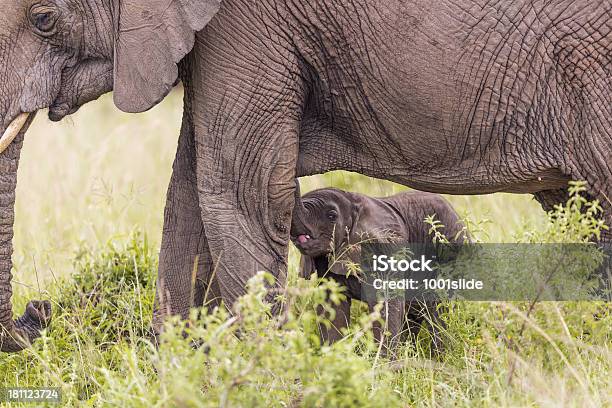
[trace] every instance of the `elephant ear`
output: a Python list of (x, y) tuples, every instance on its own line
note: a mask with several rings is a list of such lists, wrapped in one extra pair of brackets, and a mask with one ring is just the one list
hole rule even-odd
[(394, 212), (389, 211), (385, 211), (385, 207), (380, 207), (379, 202), (372, 200), (367, 204), (363, 201), (368, 199), (354, 195), (353, 202), (353, 209), (351, 217), (352, 224), (349, 229), (349, 241), (353, 243), (360, 242), (366, 240), (380, 242), (394, 242), (404, 240), (400, 232), (404, 230), (403, 220), (399, 219)]
[(115, 28), (114, 73), (114, 101), (117, 107), (126, 112), (144, 112), (160, 102), (169, 92), (176, 83), (178, 76), (178, 62), (192, 50), (195, 39), (195, 33), (203, 29), (219, 10), (221, 0), (114, 0), (113, 13)]
[(330, 268), (331, 272), (336, 274), (345, 276), (361, 262), (361, 243), (366, 242), (396, 242), (400, 236), (400, 231), (402, 231), (402, 226), (398, 219), (392, 212), (381, 210), (374, 201), (366, 202), (368, 199), (358, 195), (350, 194), (352, 203), (352, 208), (349, 225), (344, 233), (347, 234), (347, 241), (340, 249), (336, 250), (339, 255)]

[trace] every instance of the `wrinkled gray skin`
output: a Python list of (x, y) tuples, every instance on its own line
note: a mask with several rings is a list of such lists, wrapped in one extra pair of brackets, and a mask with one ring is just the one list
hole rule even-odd
[[(452, 242), (464, 242), (463, 225), (453, 207), (440, 195), (421, 192), (407, 192), (384, 198), (375, 198), (331, 188), (325, 188), (310, 192), (298, 199), (293, 214), (290, 238), (302, 254), (301, 276), (306, 278), (316, 272), (318, 276), (333, 279), (346, 288), (346, 299), (334, 306), (334, 315), (329, 328), (325, 325), (320, 326), (322, 340), (332, 343), (342, 338), (342, 329), (347, 328), (350, 322), (351, 303), (353, 299), (367, 301), (372, 312), (376, 303), (363, 296), (362, 279), (351, 271), (349, 265), (361, 264), (359, 243), (371, 241), (406, 243), (433, 243), (433, 237), (430, 233), (430, 225), (425, 223), (426, 217), (433, 216), (444, 225), (443, 234)], [(408, 302), (392, 299), (387, 302), (381, 312), (386, 324), (384, 332), (389, 332), (388, 338), (383, 338), (383, 326), (375, 323), (374, 330), (375, 339), (384, 340), (385, 347), (393, 351), (405, 336), (415, 340), (423, 321), (428, 324), (432, 337), (432, 350), (440, 351), (442, 347), (440, 332), (443, 322), (438, 319), (438, 306), (433, 300), (425, 303), (414, 300)], [(319, 308), (318, 312), (325, 315), (325, 309)]]
[[(504, 191), (535, 194), (546, 208), (563, 199), (568, 179), (587, 179), (590, 195), (602, 202), (610, 225), (612, 118), (610, 63), (612, 56), (612, 17), (609, 2), (582, 0), (510, 1), (340, 0), (224, 0), (220, 7), (216, 0), (0, 0), (0, 132), (20, 113), (50, 107), (50, 119), (59, 120), (112, 88), (116, 105), (127, 112), (145, 111), (160, 101), (180, 78), (186, 90), (183, 126), (168, 195), (161, 252), (155, 327), (170, 313), (186, 316), (193, 303), (220, 297), (229, 304), (245, 291), (245, 281), (258, 270), (270, 270), (284, 285), (290, 222), (293, 205), (294, 177), (341, 168), (395, 181), (423, 190), (459, 194), (477, 194)], [(30, 343), (48, 320), (46, 307), (36, 303), (16, 325), (12, 320), (10, 296), (14, 193), (21, 136), (0, 158), (0, 318), (2, 350), (15, 351)], [(199, 254), (195, 286), (190, 274)]]
[[(384, 198), (377, 198), (333, 188), (323, 188), (308, 193), (301, 197), (297, 197), (292, 219), (290, 235), (292, 241), (304, 256), (313, 258), (340, 253), (342, 247), (348, 244), (354, 244), (364, 240), (379, 240), (418, 243), (428, 243), (433, 240), (429, 232), (431, 227), (423, 221), (433, 214), (445, 227), (442, 233), (454, 242), (457, 236), (463, 242), (463, 225), (454, 209), (441, 195), (423, 192), (407, 192)], [(343, 269), (337, 274), (346, 274)]]

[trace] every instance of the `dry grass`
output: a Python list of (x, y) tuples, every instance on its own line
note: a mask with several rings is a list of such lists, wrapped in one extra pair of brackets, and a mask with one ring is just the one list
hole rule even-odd
[[(76, 114), (59, 123), (51, 123), (41, 111), (26, 136), (21, 158), (18, 179), (15, 237), (15, 259), (17, 269), (38, 270), (39, 276), (48, 277), (51, 272), (57, 275), (71, 273), (74, 254), (83, 244), (100, 246), (113, 236), (124, 235), (137, 228), (147, 233), (154, 245), (158, 245), (161, 235), (164, 203), (181, 121), (182, 105), (181, 94), (176, 92), (151, 111), (136, 115), (122, 113), (113, 106), (111, 97), (107, 95), (97, 102), (88, 104)], [(18, 277), (32, 284), (32, 275)]]

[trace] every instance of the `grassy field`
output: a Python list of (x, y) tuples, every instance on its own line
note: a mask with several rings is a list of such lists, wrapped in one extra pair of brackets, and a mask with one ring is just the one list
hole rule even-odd
[[(611, 308), (596, 303), (542, 303), (530, 314), (522, 303), (485, 303), (453, 304), (446, 315), (448, 347), (440, 361), (428, 358), (425, 348), (406, 345), (399, 361), (388, 361), (378, 354), (368, 330), (375, 317), (362, 311), (345, 339), (332, 347), (318, 345), (314, 305), (323, 302), (325, 288), (295, 277), (299, 257), (293, 248), (290, 255), (289, 315), (281, 330), (278, 319), (268, 317), (262, 298), (262, 277), (251, 282), (249, 294), (240, 301), (235, 318), (221, 311), (211, 315), (193, 317), (191, 327), (170, 327), (158, 352), (144, 339), (150, 319), (165, 196), (180, 124), (181, 96), (177, 91), (152, 111), (141, 115), (124, 115), (115, 109), (109, 96), (89, 105), (62, 124), (52, 124), (41, 114), (26, 137), (19, 173), (15, 238), (15, 310), (20, 312), (30, 297), (52, 299), (55, 313), (53, 328), (31, 349), (16, 355), (0, 355), (0, 386), (61, 386), (65, 406), (433, 406), (612, 406)], [(556, 240), (539, 205), (529, 196), (497, 194), (486, 196), (458, 196), (448, 197), (458, 210), (474, 221), (474, 233), (485, 242), (515, 242), (530, 234), (544, 241)], [(341, 172), (303, 179), (303, 191), (329, 185), (383, 197), (404, 188), (398, 185)]]

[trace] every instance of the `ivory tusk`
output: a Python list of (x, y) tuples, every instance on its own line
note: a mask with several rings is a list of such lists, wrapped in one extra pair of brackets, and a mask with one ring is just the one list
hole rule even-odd
[(0, 153), (4, 152), (6, 149), (12, 142), (19, 133), (25, 124), (30, 114), (28, 113), (22, 113), (15, 118), (10, 124), (0, 139)]

